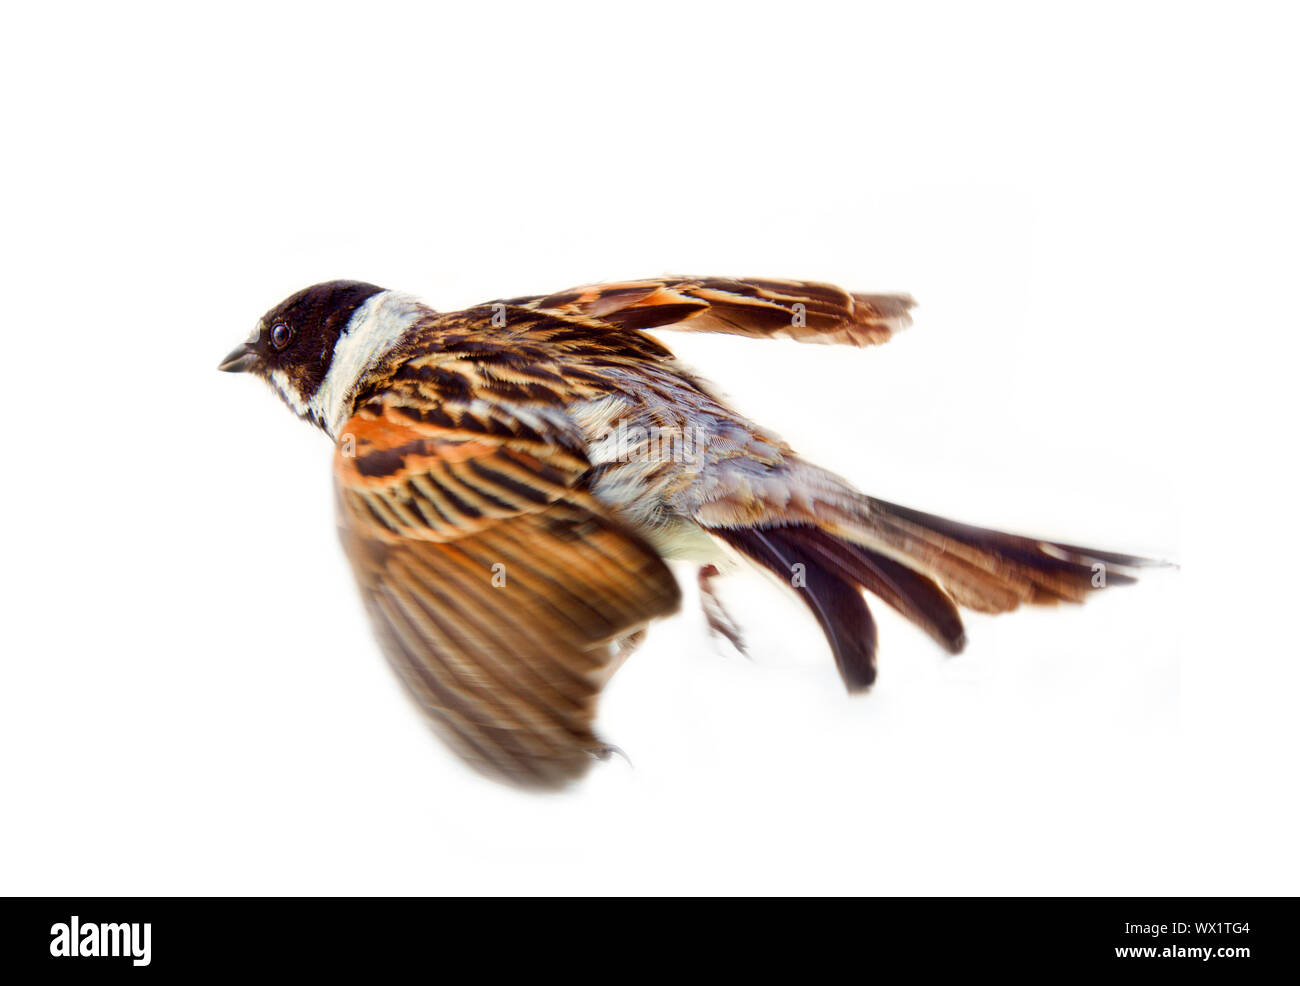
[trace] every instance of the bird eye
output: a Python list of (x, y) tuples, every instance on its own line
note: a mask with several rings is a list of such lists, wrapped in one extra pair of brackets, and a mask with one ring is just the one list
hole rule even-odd
[(288, 345), (292, 337), (292, 329), (286, 324), (281, 322), (275, 324), (272, 328), (270, 336), (270, 340), (273, 347), (277, 351), (282, 350)]

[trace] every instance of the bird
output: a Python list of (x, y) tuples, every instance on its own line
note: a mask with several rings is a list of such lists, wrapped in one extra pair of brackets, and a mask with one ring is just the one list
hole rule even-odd
[(743, 638), (714, 591), (720, 564), (750, 563), (778, 578), (806, 605), (821, 628), (847, 691), (866, 691), (876, 679), (877, 628), (864, 591), (896, 610), (953, 655), (966, 645), (961, 609), (1002, 614), (1025, 604), (1077, 603), (1096, 589), (1133, 582), (1139, 569), (1164, 562), (970, 526), (866, 495), (736, 410), (649, 330), (704, 332), (855, 347), (881, 345), (912, 323), (910, 295), (855, 293), (819, 281), (672, 276), (589, 285), (440, 313), (412, 295), (358, 281), (329, 281), (302, 289), (268, 311), (218, 369), (262, 377), (295, 413), (331, 437), (339, 534), (382, 651), (434, 729), (471, 768), (523, 788), (562, 789), (617, 750), (593, 732), (597, 698), (605, 683), (645, 637), (649, 623), (678, 611), (682, 593), (667, 561), (699, 562), (698, 585), (709, 627), (743, 648)]

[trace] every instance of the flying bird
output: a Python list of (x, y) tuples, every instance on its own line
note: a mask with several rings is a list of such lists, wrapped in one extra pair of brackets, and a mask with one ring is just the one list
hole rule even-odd
[(867, 496), (734, 410), (646, 329), (668, 329), (863, 347), (884, 343), (910, 322), (908, 295), (852, 293), (824, 283), (786, 280), (670, 277), (586, 286), (441, 314), (410, 295), (351, 280), (308, 286), (270, 310), (219, 369), (264, 378), (296, 414), (335, 441), (334, 472), (341, 539), (384, 653), (440, 735), (472, 766), (498, 779), (533, 787), (562, 787), (612, 750), (592, 730), (597, 694), (655, 620), (677, 610), (681, 594), (665, 558), (700, 560), (699, 584), (710, 625), (739, 644), (739, 634), (711, 588), (718, 557), (740, 555), (784, 580), (817, 618), (848, 691), (865, 690), (876, 678), (877, 632), (864, 589), (901, 613), (952, 654), (966, 642), (959, 608), (1001, 614), (1021, 605), (1079, 601), (1093, 589), (1130, 582), (1148, 559), (977, 528)]

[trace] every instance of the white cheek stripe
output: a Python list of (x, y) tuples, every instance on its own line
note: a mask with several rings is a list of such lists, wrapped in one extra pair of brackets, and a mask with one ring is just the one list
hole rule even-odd
[(417, 320), (430, 313), (430, 309), (411, 296), (394, 291), (384, 291), (372, 296), (354, 312), (345, 331), (337, 340), (327, 375), (304, 410), (315, 415), (331, 436), (335, 438), (352, 411), (352, 396), (362, 375), (400, 340)]
[(296, 388), (292, 386), (287, 375), (284, 370), (277, 369), (270, 372), (270, 379), (272, 384), (292, 410), (300, 416), (305, 416), (308, 412), (308, 407), (302, 400)]

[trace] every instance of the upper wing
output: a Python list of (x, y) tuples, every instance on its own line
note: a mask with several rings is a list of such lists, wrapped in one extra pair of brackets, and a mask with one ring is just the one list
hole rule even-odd
[(905, 294), (854, 294), (832, 285), (801, 281), (672, 276), (663, 278), (589, 285), (542, 297), (514, 299), (509, 303), (544, 311), (591, 316), (611, 324), (634, 329), (667, 328), (773, 338), (784, 337), (806, 342), (851, 344), (861, 346), (883, 343), (911, 322), (908, 311), (916, 302)]
[(343, 427), (335, 463), (342, 537), (368, 610), (390, 662), (444, 738), (473, 766), (498, 778), (529, 786), (557, 786), (580, 775), (604, 747), (591, 731), (596, 694), (615, 668), (616, 640), (677, 607), (680, 593), (670, 572), (649, 544), (615, 520), (579, 484), (589, 465), (570, 444), (548, 441), (532, 421), (512, 437), (497, 421), (496, 434), (486, 433), (470, 414), (451, 415), (445, 428), (417, 422), (380, 402), (370, 402)]

